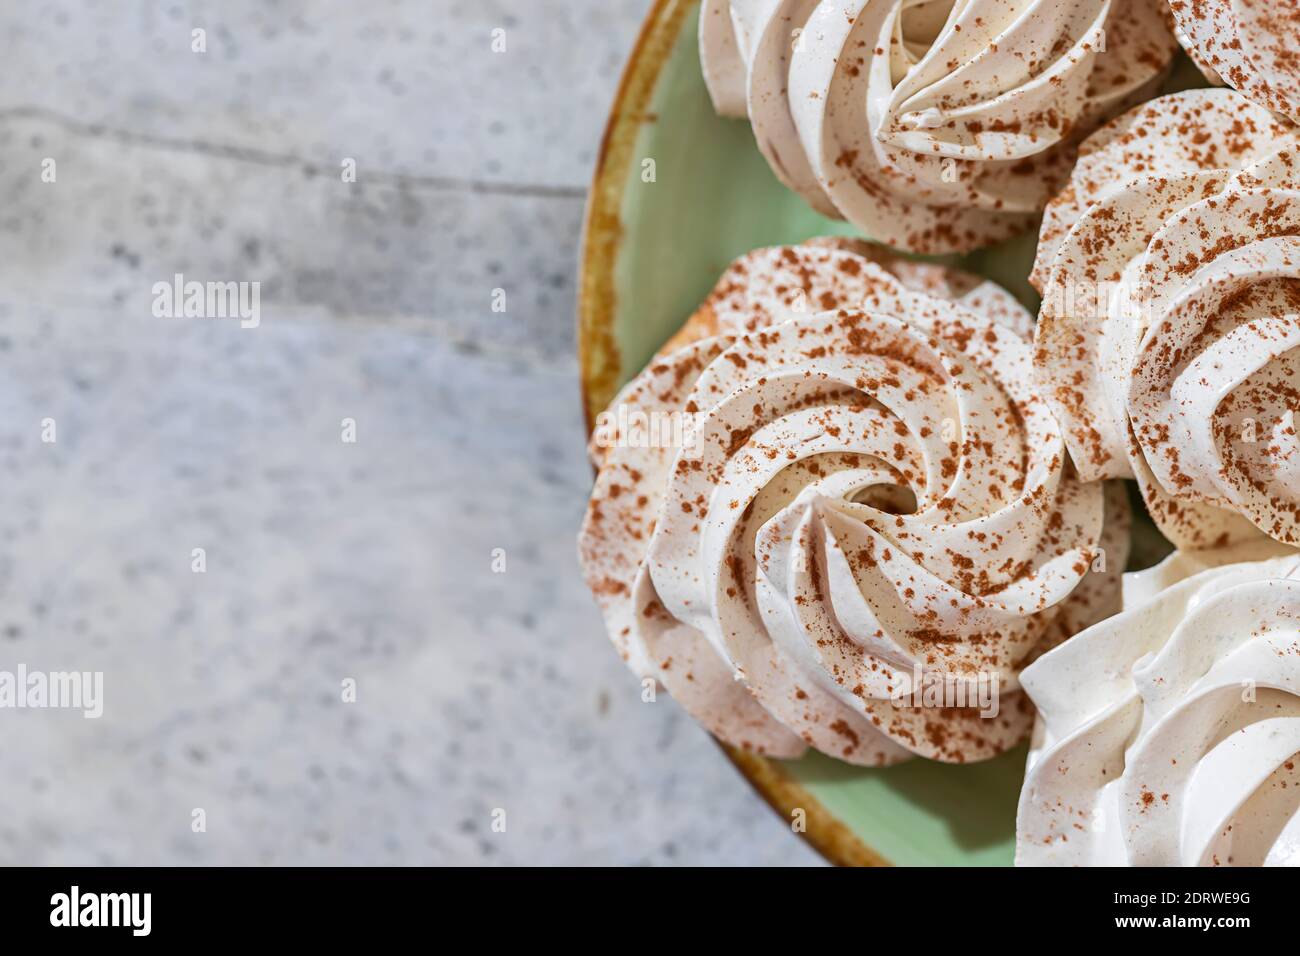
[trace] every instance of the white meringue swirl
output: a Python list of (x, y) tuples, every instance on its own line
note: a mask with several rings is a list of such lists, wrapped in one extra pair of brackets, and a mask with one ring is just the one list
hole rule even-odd
[(1166, 537), (1185, 548), (1217, 547), (1263, 535), (1300, 545), (1300, 446), (1293, 417), (1300, 406), (1300, 241), (1300, 141), (1295, 128), (1229, 90), (1198, 90), (1163, 98), (1132, 111), (1085, 143), (1073, 186), (1047, 211), (1036, 276), (1046, 276), (1034, 355), (1041, 389), (1063, 424), (1074, 461), (1084, 479), (1137, 478), (1152, 516)]
[[(1032, 657), (1117, 608), (1118, 576), (1127, 552), (1126, 505), (1118, 488), (1105, 495), (1109, 521), (1103, 541), (1103, 486), (1080, 483), (1067, 468), (1060, 428), (1032, 389), (1029, 345), (994, 314), (1022, 325), (1025, 315), (978, 281), (936, 282), (937, 267), (898, 265), (919, 286), (957, 292), (959, 302), (915, 290), (842, 242), (754, 252), (728, 270), (709, 304), (723, 335), (696, 342), (652, 365), (615, 400), (683, 409), (699, 421), (694, 449), (673, 455), (616, 447), (606, 451), (581, 538), (581, 558), (612, 635), (639, 674), (656, 676), (713, 733), (737, 746), (777, 756), (795, 756), (807, 744), (852, 763), (884, 765), (914, 754), (950, 762), (986, 759), (1022, 740), (1033, 717), (1018, 690), (1018, 672)], [(897, 701), (919, 674), (936, 674), (964, 689), (989, 680), (1001, 696), (995, 717), (968, 706), (903, 706)], [(834, 300), (853, 309), (816, 311)]]
[(1293, 0), (1170, 0), (1178, 40), (1212, 81), (1225, 83), (1266, 108), (1300, 123), (1300, 9)]
[(1300, 865), (1300, 557), (1293, 552), (1281, 557), (1194, 571), (1205, 562), (1177, 555), (1125, 585), (1127, 600), (1165, 585), (1154, 598), (1098, 624), (1039, 659), (1022, 673), (1023, 685), (1041, 713), (1018, 810), (1016, 863), (1022, 865), (1228, 866)]
[(1177, 46), (1155, 0), (706, 0), (700, 19), (700, 61), (716, 109), (725, 116), (748, 116), (757, 142), (777, 177), (823, 215), (847, 219), (876, 241), (919, 253), (964, 252), (1005, 239), (1025, 230), (1068, 175), (1075, 135), (1155, 91)]

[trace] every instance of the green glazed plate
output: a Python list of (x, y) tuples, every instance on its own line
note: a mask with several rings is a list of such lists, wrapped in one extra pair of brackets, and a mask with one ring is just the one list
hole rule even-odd
[[(701, 303), (731, 260), (758, 246), (795, 243), (817, 235), (854, 234), (853, 226), (821, 217), (775, 179), (755, 145), (747, 123), (716, 117), (702, 79), (696, 40), (699, 0), (656, 0), (627, 66), (608, 123), (590, 195), (580, 263), (578, 345), (587, 425)], [(1026, 754), (1024, 745), (987, 763), (953, 766), (919, 760), (888, 769), (855, 768), (814, 753), (796, 761), (775, 761), (723, 749), (788, 824), (805, 819), (804, 834), (831, 862), (851, 864), (946, 865), (1009, 865), (1013, 858), (1016, 807)], [(990, 249), (944, 260), (996, 280), (1036, 311), (1038, 301), (1027, 281), (1037, 237), (1031, 233)]]

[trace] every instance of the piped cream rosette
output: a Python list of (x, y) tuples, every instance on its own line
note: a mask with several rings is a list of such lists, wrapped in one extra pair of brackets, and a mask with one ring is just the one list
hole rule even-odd
[(759, 147), (777, 177), (823, 215), (846, 219), (878, 242), (920, 253), (964, 252), (1000, 241), (1025, 230), (1068, 176), (1075, 134), (1154, 93), (1177, 46), (1156, 0), (707, 0), (700, 18), (700, 60), (715, 107), (723, 116), (748, 117)]
[(1035, 275), (1045, 297), (1034, 342), (1039, 388), (1062, 422), (1073, 460), (1083, 479), (1136, 478), (1156, 524), (1178, 547), (1201, 550), (1264, 536), (1300, 545), (1300, 445), (1294, 422), (1300, 399), (1300, 159), (1296, 128), (1230, 90), (1199, 90), (1168, 96), (1137, 108), (1086, 141), (1070, 187), (1047, 209)]
[[(861, 244), (833, 241), (753, 252), (730, 267), (699, 316), (711, 335), (687, 334), (685, 346), (655, 360), (618, 395), (593, 438), (593, 457), (601, 467), (580, 538), (580, 558), (613, 640), (638, 676), (657, 680), (710, 731), (735, 747), (792, 758), (809, 746), (853, 763), (883, 766), (914, 754), (951, 763), (989, 758), (1024, 738), (1032, 720), (1017, 675), (1035, 656), (1118, 607), (1118, 577), (1127, 551), (1127, 512), (1122, 493), (1078, 481), (1067, 465), (1059, 427), (1032, 387), (1030, 347), (1020, 335), (1029, 317), (1004, 292), (951, 270), (891, 260)], [(692, 416), (693, 430), (680, 448), (648, 447), (624, 426), (676, 413)], [(941, 700), (924, 694), (942, 684)]]
[(1155, 569), (1125, 576), (1125, 612), (1098, 624), (1034, 662), (1022, 675), (1023, 685), (1041, 712), (1017, 814), (1017, 865), (1300, 865), (1300, 558), (1294, 552), (1270, 559), (1214, 566), (1219, 562), (1284, 550), (1266, 540), (1206, 555), (1175, 554)]

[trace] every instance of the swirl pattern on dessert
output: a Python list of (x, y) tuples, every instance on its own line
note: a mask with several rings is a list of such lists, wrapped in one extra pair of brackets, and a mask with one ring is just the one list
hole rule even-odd
[(1300, 178), (1300, 149), (1295, 128), (1230, 90), (1196, 90), (1163, 98), (1132, 111), (1085, 143), (1072, 187), (1047, 209), (1037, 271), (1044, 298), (1035, 340), (1035, 363), (1041, 390), (1062, 422), (1073, 460), (1083, 478), (1136, 478), (1159, 529), (1181, 548), (1217, 547), (1263, 535), (1300, 545), (1300, 458), (1293, 418), (1300, 401)]
[(1178, 554), (1150, 573), (1167, 586), (1152, 599), (1100, 623), (1033, 663), (1022, 675), (1023, 686), (1041, 712), (1018, 810), (1017, 865), (1300, 865), (1300, 556), (1285, 556), (1194, 572)]
[[(718, 332), (654, 363), (614, 403), (646, 400), (694, 415), (698, 428), (690, 454), (607, 449), (580, 541), (583, 564), (614, 639), (638, 673), (656, 677), (713, 732), (730, 744), (788, 757), (806, 744), (850, 762), (881, 765), (915, 754), (952, 762), (987, 759), (1023, 738), (1033, 717), (1018, 689), (1018, 672), (1035, 655), (1118, 608), (1118, 576), (1128, 548), (1123, 493), (1078, 481), (1067, 467), (1059, 427), (1032, 388), (1029, 345), (1014, 330), (1026, 317), (1009, 299), (950, 270), (894, 262), (902, 280), (840, 241), (753, 252), (729, 269), (701, 315)], [(900, 699), (919, 677), (941, 676), (962, 706), (918, 706)], [(996, 714), (970, 704), (992, 687)]]
[(871, 238), (897, 248), (924, 253), (965, 252), (1023, 232), (1068, 176), (1077, 134), (1155, 91), (1177, 46), (1164, 21), (1160, 0), (921, 0), (706, 0), (700, 19), (701, 62), (714, 105), (722, 115), (748, 117), (757, 142), (777, 177), (823, 215), (849, 220)]

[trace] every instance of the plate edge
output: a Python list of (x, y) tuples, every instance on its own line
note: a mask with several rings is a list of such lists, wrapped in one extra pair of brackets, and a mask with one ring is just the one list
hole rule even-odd
[[(615, 394), (622, 361), (613, 332), (616, 298), (614, 274), (622, 237), (621, 206), (635, 144), (663, 68), (675, 46), (687, 13), (700, 0), (654, 0), (622, 73), (602, 137), (590, 186), (579, 246), (577, 316), (577, 347), (582, 406), (588, 435), (597, 415)], [(744, 752), (715, 740), (732, 764), (780, 818), (788, 822), (797, 808), (806, 813), (806, 830), (798, 835), (836, 866), (889, 866), (889, 862), (860, 839), (776, 761)]]

